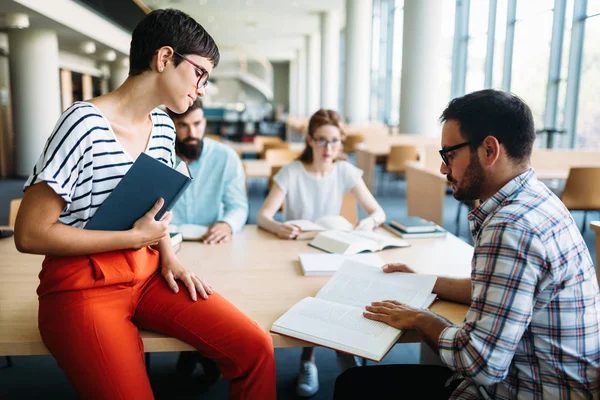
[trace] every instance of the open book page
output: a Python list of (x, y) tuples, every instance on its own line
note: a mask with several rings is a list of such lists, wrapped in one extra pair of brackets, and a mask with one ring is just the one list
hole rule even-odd
[(378, 243), (366, 238), (355, 235), (351, 232), (332, 230), (319, 233), (310, 243), (309, 245), (331, 253), (346, 254), (358, 253), (362, 251), (378, 251), (380, 248)]
[(316, 298), (359, 308), (362, 312), (365, 306), (375, 301), (394, 300), (416, 307), (422, 307), (431, 293), (437, 278), (435, 276), (396, 272), (392, 273), (384, 273), (382, 269), (373, 268), (354, 261), (345, 260), (338, 271), (318, 293)]
[(176, 168), (176, 170), (182, 174), (187, 177), (192, 178), (191, 173), (187, 164), (185, 161), (181, 161)]
[(340, 268), (344, 261), (348, 259), (359, 262), (366, 265), (370, 265), (377, 268), (381, 268), (385, 263), (383, 259), (379, 255), (371, 253), (347, 255), (335, 254), (311, 254), (300, 254), (299, 257), (302, 269), (305, 276), (331, 276)]
[(199, 240), (208, 230), (208, 226), (189, 224), (176, 225), (172, 224), (168, 226), (169, 232), (179, 232), (183, 235), (183, 240)]
[(409, 247), (410, 245), (407, 241), (389, 236), (389, 235), (371, 231), (366, 231), (356, 230), (352, 232), (355, 235), (374, 241), (378, 243), (381, 249), (388, 247)]
[(354, 226), (348, 220), (341, 216), (325, 216), (316, 221), (317, 224), (329, 230), (350, 231), (354, 229)]
[(271, 331), (293, 337), (374, 360), (379, 361), (395, 343), (402, 332), (381, 322), (369, 320), (362, 315), (364, 310), (341, 304), (337, 304), (317, 298), (305, 298), (294, 306), (274, 323)]

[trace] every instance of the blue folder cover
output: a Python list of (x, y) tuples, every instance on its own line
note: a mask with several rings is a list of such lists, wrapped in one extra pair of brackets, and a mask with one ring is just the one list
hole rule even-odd
[(84, 228), (90, 230), (99, 230), (122, 231), (131, 229), (136, 221), (149, 211), (158, 199), (162, 197), (164, 201), (163, 208), (155, 215), (155, 220), (160, 220), (166, 211), (170, 211), (192, 181), (191, 174), (188, 169), (189, 177), (146, 154), (142, 152), (129, 170), (114, 189)]

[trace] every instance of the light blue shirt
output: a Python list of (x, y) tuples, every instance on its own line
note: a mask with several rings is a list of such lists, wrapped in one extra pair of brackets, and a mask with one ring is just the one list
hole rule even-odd
[[(172, 223), (176, 225), (191, 224), (209, 226), (217, 222), (225, 222), (231, 226), (233, 232), (240, 231), (245, 224), (248, 216), (248, 201), (246, 191), (246, 179), (240, 158), (232, 148), (226, 145), (207, 138), (203, 138), (203, 147), (200, 158), (190, 163), (189, 168), (193, 178), (191, 185), (184, 193), (172, 210), (173, 218)], [(176, 165), (181, 160), (178, 158)]]

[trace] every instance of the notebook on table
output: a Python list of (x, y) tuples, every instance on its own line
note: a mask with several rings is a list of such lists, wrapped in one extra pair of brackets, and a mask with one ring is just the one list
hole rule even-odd
[(386, 223), (381, 226), (390, 232), (403, 239), (408, 239), (431, 238), (441, 238), (446, 237), (447, 231), (441, 227), (435, 224), (435, 230), (430, 232), (417, 232), (413, 233), (405, 232), (391, 225), (391, 224)]
[(201, 225), (189, 224), (183, 224), (179, 225), (169, 224), (169, 232), (180, 232), (184, 241), (191, 241), (198, 240), (205, 235), (209, 228), (209, 227)]
[(141, 153), (137, 159), (84, 228), (91, 230), (101, 230), (122, 231), (131, 229), (136, 221), (142, 217), (149, 211), (159, 198), (164, 198), (164, 205), (156, 215), (155, 220), (160, 220), (166, 212), (170, 211), (192, 181), (192, 177), (186, 162), (181, 162), (176, 170), (144, 153)]
[(391, 220), (390, 225), (404, 232), (411, 233), (417, 233), (434, 232), (436, 229), (436, 224), (432, 222), (416, 216), (409, 216)]
[(416, 307), (428, 306), (432, 300), (431, 294), (436, 280), (435, 276), (404, 273), (385, 273), (380, 269), (346, 259), (338, 271), (318, 293), (315, 297), (307, 297), (300, 301), (274, 322), (270, 331), (379, 362), (383, 359), (403, 332), (382, 322), (370, 320), (364, 317), (365, 306), (375, 301), (394, 300)]
[(386, 263), (379, 255), (371, 253), (346, 255), (336, 254), (320, 254), (306, 253), (298, 255), (304, 276), (332, 276), (341, 266), (345, 260), (349, 260), (359, 262), (365, 265), (369, 265), (379, 269)]
[(331, 230), (318, 233), (309, 245), (313, 247), (330, 253), (341, 254), (355, 254), (363, 252), (374, 252), (389, 248), (397, 248), (408, 247), (409, 243), (404, 240), (379, 233), (370, 231), (360, 231), (356, 230), (348, 232), (344, 231)]

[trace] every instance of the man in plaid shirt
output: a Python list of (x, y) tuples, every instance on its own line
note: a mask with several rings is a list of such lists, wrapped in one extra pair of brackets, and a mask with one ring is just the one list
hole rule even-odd
[[(455, 198), (462, 201), (480, 199), (483, 203), (468, 216), (474, 243), (471, 279), (438, 278), (434, 290), (443, 299), (471, 304), (462, 326), (457, 326), (427, 310), (416, 309), (393, 301), (376, 302), (366, 307), (365, 317), (403, 329), (416, 329), (440, 356), (443, 366), (387, 366), (350, 369), (337, 379), (335, 398), (400, 398), (400, 394), (407, 394), (406, 398), (499, 399), (597, 399), (600, 361), (600, 297), (597, 278), (590, 254), (569, 212), (562, 203), (536, 176), (529, 163), (535, 136), (532, 114), (528, 106), (512, 94), (493, 90), (483, 90), (452, 100), (442, 115), (442, 160), (441, 171), (452, 185)], [(384, 267), (385, 272), (414, 272), (403, 264), (391, 264)]]

